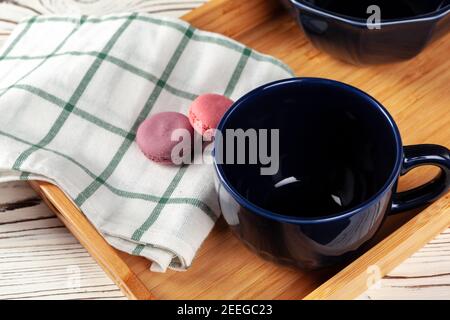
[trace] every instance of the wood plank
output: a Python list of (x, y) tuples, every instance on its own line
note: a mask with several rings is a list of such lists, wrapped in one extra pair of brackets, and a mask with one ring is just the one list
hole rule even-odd
[(432, 300), (441, 299), (450, 300), (450, 228), (436, 238), (397, 267), (384, 278), (374, 285), (362, 295), (358, 299), (365, 299), (375, 300), (382, 299), (434, 299)]
[(142, 12), (158, 14), (163, 14), (166, 16), (178, 17), (207, 2), (208, 0), (133, 0), (126, 1), (120, 0), (96, 0), (84, 1), (62, 0), (55, 1), (47, 0), (38, 1), (34, 0), (17, 0), (13, 1), (5, 0), (0, 0), (0, 47), (19, 21), (32, 15), (49, 14), (78, 14), (99, 15), (123, 12)]
[(25, 181), (0, 184), (0, 299), (121, 299), (125, 298), (117, 286), (107, 277), (99, 266), (86, 250), (63, 225)]
[[(354, 262), (340, 272), (331, 279), (319, 287), (305, 298), (309, 300), (320, 299), (352, 299), (356, 298), (376, 283), (371, 280), (379, 280), (431, 240), (438, 234), (445, 230), (450, 224), (450, 195), (447, 195), (439, 201), (433, 204), (408, 222)], [(373, 279), (374, 275), (377, 279)]]
[[(95, 229), (87, 219), (68, 197), (56, 186), (47, 183), (34, 181), (29, 184), (34, 188), (36, 192), (42, 196), (46, 203), (66, 226), (103, 268), (105, 271), (121, 289), (128, 298), (133, 299), (150, 299), (153, 297), (148, 290), (131, 270), (127, 264), (121, 259), (116, 250), (109, 245), (106, 241)], [(68, 212), (76, 213), (70, 215), (60, 214), (60, 212)]]

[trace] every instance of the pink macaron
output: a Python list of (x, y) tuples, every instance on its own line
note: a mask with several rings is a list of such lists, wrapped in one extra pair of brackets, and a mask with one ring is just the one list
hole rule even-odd
[(217, 94), (205, 94), (198, 97), (191, 105), (189, 111), (189, 120), (191, 124), (198, 133), (209, 138), (210, 138), (211, 133), (210, 129), (216, 129), (219, 123), (226, 112), (230, 108), (234, 102), (225, 96)]
[(158, 113), (147, 119), (139, 126), (137, 133), (136, 140), (139, 147), (146, 157), (155, 162), (167, 165), (173, 164), (172, 155), (172, 150), (180, 141), (172, 141), (172, 134), (175, 130), (182, 129), (187, 130), (192, 138), (194, 137), (194, 130), (190, 124), (189, 119), (183, 114), (175, 112), (164, 112), (162, 113)]

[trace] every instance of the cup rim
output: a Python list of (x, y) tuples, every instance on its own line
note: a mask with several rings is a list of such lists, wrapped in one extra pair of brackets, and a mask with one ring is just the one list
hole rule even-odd
[[(262, 91), (271, 88), (290, 84), (294, 83), (309, 82), (317, 83), (323, 85), (333, 85), (349, 90), (365, 99), (382, 114), (388, 123), (396, 143), (396, 157), (395, 164), (389, 177), (383, 186), (371, 197), (356, 207), (336, 214), (315, 218), (287, 216), (263, 208), (254, 204), (239, 193), (226, 177), (223, 168), (224, 164), (219, 164), (216, 158), (216, 154), (214, 151), (214, 167), (217, 175), (220, 182), (238, 203), (250, 211), (258, 214), (269, 219), (292, 224), (314, 224), (328, 222), (350, 217), (375, 204), (385, 193), (389, 191), (400, 175), (403, 158), (403, 146), (399, 130), (394, 120), (387, 110), (376, 100), (368, 94), (357, 88), (347, 84), (334, 80), (322, 78), (306, 77), (294, 77), (271, 82), (254, 89), (246, 94), (233, 104), (220, 121), (217, 130), (223, 132), (231, 115), (239, 109), (241, 105), (245, 104), (247, 100), (258, 94)], [(218, 141), (214, 142), (214, 149), (216, 148)]]
[[(341, 14), (335, 13), (331, 11), (325, 10), (310, 4), (305, 3), (301, 0), (289, 0), (294, 7), (312, 12), (313, 13), (338, 20), (356, 26), (363, 27), (367, 26), (366, 20)], [(381, 20), (380, 25), (385, 26), (401, 24), (437, 20), (447, 15), (450, 11), (450, 4), (447, 4), (442, 8), (432, 12), (415, 16), (403, 18)]]

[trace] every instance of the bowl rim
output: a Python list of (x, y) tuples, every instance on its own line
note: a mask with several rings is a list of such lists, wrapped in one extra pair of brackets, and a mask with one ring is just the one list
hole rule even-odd
[[(231, 115), (250, 99), (264, 90), (267, 90), (279, 86), (287, 85), (306, 81), (321, 84), (337, 86), (346, 90), (349, 90), (367, 100), (371, 105), (379, 111), (388, 123), (394, 138), (396, 145), (396, 152), (395, 161), (391, 173), (383, 186), (371, 197), (356, 207), (344, 211), (339, 213), (316, 218), (300, 217), (289, 216), (276, 213), (258, 206), (245, 198), (236, 189), (229, 181), (226, 176), (223, 169), (224, 164), (219, 164), (216, 160), (216, 152), (213, 151), (213, 161), (215, 172), (219, 180), (219, 189), (222, 185), (241, 206), (252, 212), (269, 219), (285, 223), (296, 224), (317, 224), (331, 222), (350, 217), (374, 205), (391, 190), (400, 175), (404, 156), (403, 153), (403, 146), (399, 130), (394, 120), (385, 107), (371, 96), (363, 91), (357, 88), (339, 81), (324, 78), (304, 77), (294, 77), (271, 82), (261, 86), (251, 91), (246, 94), (233, 104), (231, 108), (226, 112), (219, 124), (217, 130), (223, 132)], [(218, 142), (217, 139), (214, 143), (214, 151)]]
[[(344, 22), (350, 24), (361, 27), (367, 27), (367, 23), (365, 19), (357, 18), (345, 15), (322, 9), (312, 4), (307, 3), (302, 0), (288, 0), (291, 4), (298, 9), (306, 10), (313, 13)], [(380, 25), (385, 26), (419, 22), (438, 20), (450, 13), (450, 3), (439, 9), (432, 12), (420, 15), (410, 17), (402, 18), (381, 20)]]

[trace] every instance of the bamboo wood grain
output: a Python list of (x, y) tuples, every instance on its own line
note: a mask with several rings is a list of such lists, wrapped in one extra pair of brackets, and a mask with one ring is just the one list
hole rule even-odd
[[(35, 186), (57, 208), (93, 256), (97, 258), (119, 283), (127, 285), (121, 278), (131, 270), (154, 297), (160, 299), (299, 299), (305, 297), (309, 299), (346, 299), (356, 297), (366, 290), (369, 276), (367, 268), (374, 265), (378, 267), (380, 278), (450, 225), (447, 194), (422, 212), (416, 211), (389, 218), (374, 241), (375, 247), (337, 274), (338, 268), (313, 272), (300, 271), (266, 262), (249, 251), (231, 235), (223, 220), (220, 221), (201, 249), (191, 269), (185, 273), (169, 272), (165, 274), (153, 274), (148, 270), (149, 262), (143, 259), (111, 250), (86, 220), (60, 190), (53, 186), (36, 182)], [(318, 51), (310, 44), (289, 15), (283, 12), (275, 0), (215, 0), (188, 14), (183, 18), (195, 26), (206, 30), (223, 33), (260, 51), (276, 56), (289, 64), (298, 75), (331, 78), (354, 85), (368, 92), (387, 107), (399, 125), (405, 144), (428, 143), (449, 144), (450, 100), (449, 94), (450, 72), (450, 61), (447, 56), (450, 51), (450, 34), (435, 42), (414, 60), (390, 65), (366, 67), (355, 67), (336, 60)], [(425, 182), (436, 174), (436, 169), (421, 167), (400, 180), (400, 189), (407, 189)]]

